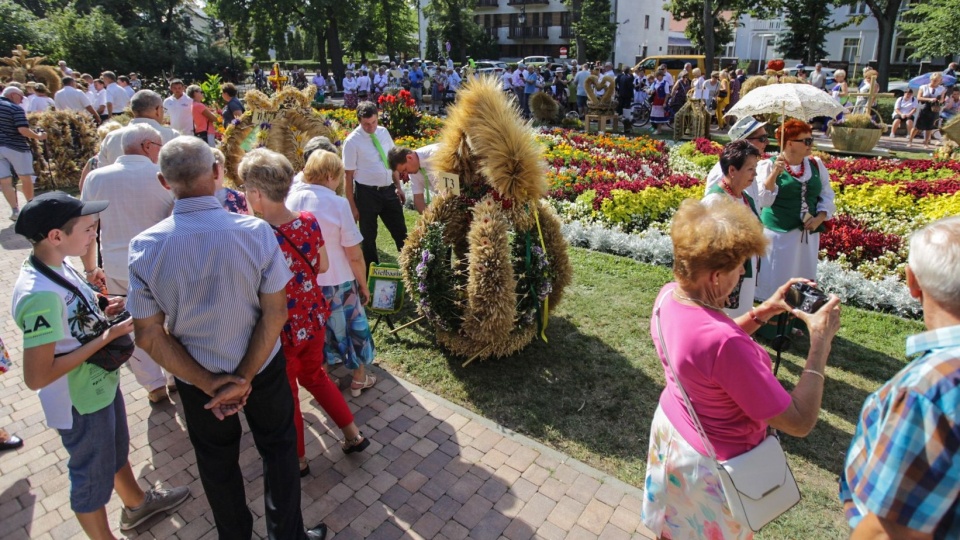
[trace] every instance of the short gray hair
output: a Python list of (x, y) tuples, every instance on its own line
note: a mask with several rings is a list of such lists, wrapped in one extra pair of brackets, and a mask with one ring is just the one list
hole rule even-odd
[(144, 113), (154, 109), (159, 106), (162, 106), (162, 99), (160, 95), (151, 90), (140, 90), (131, 98), (130, 103), (131, 109), (135, 116), (139, 117)]
[(184, 186), (188, 186), (198, 179), (211, 172), (215, 162), (214, 156), (206, 142), (194, 136), (180, 136), (165, 144), (161, 150), (158, 162), (163, 176), (166, 181)]
[(202, 90), (200, 86), (196, 85), (191, 85), (187, 87), (185, 92), (187, 96), (191, 98), (192, 99), (194, 94), (198, 92), (202, 92)]
[(909, 267), (916, 278), (923, 292), (939, 302), (955, 309), (960, 309), (960, 273), (956, 272), (960, 264), (960, 217), (954, 216), (936, 221), (913, 233), (910, 238), (910, 250), (908, 260)]
[(162, 143), (162, 139), (160, 133), (150, 125), (141, 123), (139, 124), (133, 124), (129, 125), (119, 134), (121, 138), (121, 144), (124, 154), (130, 154), (137, 153), (142, 147), (143, 143), (150, 141)]

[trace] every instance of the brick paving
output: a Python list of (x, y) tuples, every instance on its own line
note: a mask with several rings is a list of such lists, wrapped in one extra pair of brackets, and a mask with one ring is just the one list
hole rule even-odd
[[(339, 432), (304, 390), (300, 396), (308, 430), (306, 450), (312, 473), (302, 480), (302, 506), (305, 524), (311, 525), (324, 520), (336, 539), (461, 538), (524, 540), (531, 538), (655, 538), (639, 521), (641, 491), (376, 368), (381, 380), (359, 398), (347, 398), (362, 430), (373, 442), (365, 453), (345, 456), (338, 447)], [(9, 316), (11, 292), (19, 266), (29, 253), (29, 243), (14, 234), (8, 206), (2, 200), (0, 210), (0, 284), (0, 333), (14, 360), (14, 370), (0, 378), (0, 425), (26, 440), (24, 448), (0, 454), (0, 538), (62, 539), (84, 536), (69, 506), (69, 482), (66, 471), (66, 454), (55, 431), (45, 426), (38, 398), (23, 383), (18, 365), (22, 360), (22, 335)], [(186, 433), (179, 400), (152, 406), (128, 369), (124, 368), (121, 383), (126, 402), (131, 439), (130, 462), (142, 485), (189, 485), (193, 497), (175, 512), (149, 520), (127, 537), (195, 539), (217, 537), (198, 476), (196, 459)], [(245, 432), (239, 457), (247, 484), (246, 494), (255, 519), (254, 534), (264, 536), (262, 468), (249, 432)], [(116, 528), (120, 503), (115, 495), (107, 508), (111, 523)]]

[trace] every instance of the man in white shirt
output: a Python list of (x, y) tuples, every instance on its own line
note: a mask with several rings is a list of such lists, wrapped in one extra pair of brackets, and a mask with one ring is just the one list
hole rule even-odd
[(193, 100), (184, 94), (184, 83), (179, 79), (174, 79), (169, 82), (172, 95), (167, 97), (163, 102), (163, 107), (166, 114), (170, 121), (170, 127), (184, 135), (190, 136), (194, 136), (193, 111)]
[(86, 93), (80, 90), (76, 86), (76, 82), (72, 76), (66, 76), (61, 79), (63, 88), (56, 93), (54, 99), (57, 110), (87, 111), (93, 116), (95, 123), (100, 124), (100, 117), (89, 100)]
[(521, 100), (524, 89), (524, 79), (527, 72), (523, 63), (518, 63), (517, 67), (512, 76), (511, 82), (513, 90), (517, 96), (518, 104)]
[(430, 159), (439, 147), (439, 142), (414, 150), (404, 147), (394, 147), (388, 153), (388, 161), (392, 170), (398, 173), (409, 175), (414, 202), (414, 206), (418, 213), (423, 214), (431, 197), (436, 195), (438, 186), (435, 173), (430, 164)]
[(58, 66), (61, 72), (65, 76), (73, 76), (74, 74), (73, 70), (68, 67), (65, 61), (62, 60), (58, 62)]
[(101, 78), (106, 86), (105, 90), (106, 94), (105, 98), (106, 108), (105, 115), (112, 116), (122, 114), (125, 108), (128, 104), (131, 98), (122, 87), (117, 84), (117, 78), (114, 72), (110, 71), (105, 71), (101, 74)]
[(809, 79), (809, 83), (815, 87), (821, 90), (826, 90), (826, 75), (822, 71), (822, 64), (818, 62), (815, 66), (814, 71), (810, 74)]
[(501, 85), (504, 91), (512, 90), (513, 86), (512, 83), (513, 75), (515, 68), (509, 65), (506, 70), (505, 69), (501, 75)]
[(364, 70), (361, 70), (361, 74), (357, 79), (357, 87), (358, 99), (362, 100), (368, 98), (372, 87), (372, 82), (368, 71)]
[(358, 126), (346, 138), (342, 148), (342, 157), (346, 173), (345, 196), (349, 202), (354, 219), (358, 221), (363, 240), (362, 247), (366, 266), (379, 262), (376, 242), (379, 217), (390, 232), (398, 251), (403, 247), (407, 233), (402, 207), (405, 202), (405, 196), (399, 180), (399, 174), (392, 173), (388, 164), (387, 152), (395, 146), (393, 140), (387, 129), (378, 125), (378, 111), (375, 104), (364, 101), (357, 106)]
[(105, 85), (101, 79), (96, 79), (91, 86), (93, 93), (92, 105), (100, 117), (102, 122), (109, 119), (106, 106), (107, 100), (107, 94), (105, 89)]
[(127, 94), (128, 98), (132, 98), (135, 92), (133, 88), (130, 84), (129, 77), (125, 75), (120, 75), (117, 79), (118, 84)]
[[(93, 282), (104, 281), (110, 294), (126, 295), (129, 281), (128, 270), (128, 246), (134, 237), (168, 217), (172, 212), (174, 200), (170, 192), (161, 185), (156, 176), (160, 171), (157, 161), (162, 144), (160, 132), (141, 122), (124, 129), (120, 140), (123, 152), (114, 164), (100, 167), (90, 173), (84, 184), (80, 199), (85, 202), (109, 200), (111, 204), (100, 215), (100, 233), (99, 252), (102, 257), (103, 269), (97, 267), (97, 242), (92, 242), (86, 254), (81, 257), (86, 275)], [(136, 348), (128, 365), (138, 381), (148, 392), (148, 399), (155, 403), (167, 399), (166, 386), (173, 387), (172, 377), (169, 381), (158, 364), (142, 349)]]
[(160, 133), (163, 145), (180, 135), (174, 130), (161, 124), (163, 117), (163, 108), (161, 96), (150, 90), (142, 90), (136, 93), (131, 101), (131, 107), (134, 118), (130, 122), (127, 127), (109, 133), (102, 142), (98, 158), (100, 167), (113, 164), (120, 156), (124, 154), (121, 139), (124, 132), (132, 126), (145, 123)]

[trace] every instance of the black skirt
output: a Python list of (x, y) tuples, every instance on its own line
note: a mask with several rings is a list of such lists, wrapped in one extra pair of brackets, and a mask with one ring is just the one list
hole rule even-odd
[(915, 125), (915, 129), (922, 131), (930, 130), (936, 128), (936, 122), (939, 117), (939, 112), (934, 110), (931, 103), (924, 103), (919, 112)]

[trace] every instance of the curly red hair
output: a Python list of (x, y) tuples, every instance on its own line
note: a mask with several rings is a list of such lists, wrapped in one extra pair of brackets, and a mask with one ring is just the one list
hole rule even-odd
[(776, 139), (779, 141), (784, 139), (783, 135), (785, 131), (785, 140), (794, 140), (803, 134), (812, 134), (813, 130), (812, 126), (809, 124), (800, 120), (794, 119), (789, 119), (783, 124), (776, 129)]

